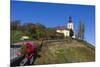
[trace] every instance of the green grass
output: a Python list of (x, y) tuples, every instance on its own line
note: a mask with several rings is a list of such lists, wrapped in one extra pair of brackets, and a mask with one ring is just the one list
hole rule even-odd
[(95, 57), (94, 58), (94, 53), (93, 55), (90, 51), (89, 52), (87, 48), (81, 48), (77, 47), (79, 48), (73, 48), (61, 49), (57, 51), (59, 51), (56, 55), (58, 56), (56, 57), (60, 59), (57, 60), (63, 63), (64, 63), (67, 62), (65, 63), (70, 62), (83, 62), (90, 61), (94, 61)]
[(12, 31), (11, 32), (11, 43), (19, 42), (21, 37), (24, 33), (21, 31), (14, 30)]

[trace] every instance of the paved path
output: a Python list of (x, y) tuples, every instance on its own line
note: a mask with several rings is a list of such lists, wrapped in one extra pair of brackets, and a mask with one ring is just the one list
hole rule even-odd
[(10, 58), (11, 60), (17, 57), (16, 53), (19, 51), (19, 48), (10, 48)]

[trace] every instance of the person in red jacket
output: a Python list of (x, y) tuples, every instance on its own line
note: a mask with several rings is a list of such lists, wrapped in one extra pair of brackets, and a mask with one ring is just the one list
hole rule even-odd
[(26, 54), (31, 55), (29, 54), (33, 53), (34, 49), (33, 47), (35, 47), (30, 43), (26, 43), (25, 47), (26, 45), (25, 52)]
[(20, 65), (22, 65), (26, 64), (26, 61), (28, 65), (29, 63), (29, 65), (33, 63), (34, 60), (37, 53), (37, 45), (29, 42), (28, 42), (26, 43), (21, 47), (21, 51), (20, 52), (21, 56), (26, 57), (21, 61)]
[(20, 49), (20, 52), (17, 53), (17, 56), (22, 56), (20, 55), (24, 56), (28, 56), (32, 54), (35, 54), (36, 53), (37, 45), (30, 42), (28, 42), (23, 45), (22, 46)]
[(33, 55), (35, 55), (37, 47), (35, 44), (30, 43), (26, 43), (25, 47), (26, 45), (26, 47), (24, 51), (25, 55), (29, 58), (31, 57), (31, 53)]

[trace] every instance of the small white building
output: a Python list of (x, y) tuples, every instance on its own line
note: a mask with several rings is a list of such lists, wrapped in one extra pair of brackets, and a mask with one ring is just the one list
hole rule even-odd
[[(59, 27), (56, 31), (56, 32), (64, 34), (64, 37), (69, 37), (70, 35), (70, 30), (72, 29), (74, 32), (74, 25), (72, 19), (72, 17), (70, 15), (68, 23), (66, 27)], [(71, 37), (75, 38), (75, 33), (74, 36)]]
[(21, 40), (25, 40), (29, 39), (29, 36), (23, 36), (19, 39)]

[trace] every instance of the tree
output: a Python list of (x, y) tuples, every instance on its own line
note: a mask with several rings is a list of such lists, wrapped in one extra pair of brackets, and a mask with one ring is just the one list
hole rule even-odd
[(46, 36), (45, 31), (46, 27), (43, 25), (39, 23), (33, 24), (34, 23), (30, 23), (26, 24), (26, 29), (28, 33), (29, 36), (35, 39), (44, 38)]
[(81, 40), (85, 40), (84, 39), (85, 27), (83, 22), (80, 20), (77, 33), (77, 38)]
[(43, 25), (39, 23), (36, 23), (35, 25), (43, 29), (45, 29), (47, 28)]
[(70, 35), (71, 39), (74, 34), (73, 30), (71, 28), (70, 31)]
[(49, 39), (55, 39), (56, 37), (56, 30), (53, 28), (47, 28), (46, 31), (46, 38)]
[(16, 21), (11, 21), (11, 30), (20, 30), (21, 24), (22, 23), (18, 20)]

